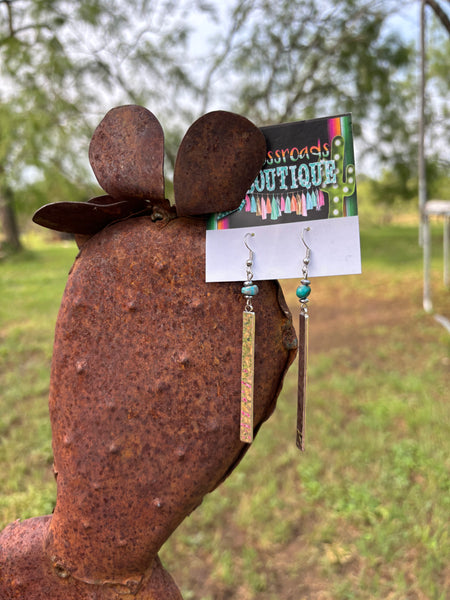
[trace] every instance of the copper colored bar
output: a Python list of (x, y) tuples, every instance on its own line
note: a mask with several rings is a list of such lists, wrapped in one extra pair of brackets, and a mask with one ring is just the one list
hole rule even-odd
[(309, 319), (308, 315), (300, 313), (299, 320), (299, 335), (298, 370), (298, 395), (297, 418), (296, 445), (301, 451), (305, 451), (305, 438), (306, 416), (306, 397), (307, 375), (308, 345), (308, 323)]

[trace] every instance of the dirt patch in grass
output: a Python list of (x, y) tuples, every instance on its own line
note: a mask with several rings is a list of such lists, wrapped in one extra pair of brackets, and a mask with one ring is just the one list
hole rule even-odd
[(350, 281), (348, 285), (331, 280), (318, 282), (316, 293), (311, 300), (310, 315), (310, 353), (321, 353), (337, 348), (359, 350), (364, 348), (373, 341), (373, 337), (389, 329), (416, 326), (418, 335), (421, 336), (419, 318), (427, 319), (426, 315), (420, 315), (420, 287), (415, 280), (404, 283), (401, 289), (386, 289), (386, 281), (375, 282), (361, 276), (358, 287), (366, 285), (363, 293), (357, 291)]

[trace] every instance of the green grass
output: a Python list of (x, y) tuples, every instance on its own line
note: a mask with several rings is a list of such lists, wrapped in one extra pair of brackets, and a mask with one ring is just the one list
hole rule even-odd
[[(450, 495), (449, 336), (435, 320), (421, 310), (422, 263), (415, 225), (369, 226), (362, 229), (363, 275), (313, 280), (310, 327), (311, 345), (308, 376), (307, 451), (301, 455), (295, 446), (296, 371), (290, 370), (276, 410), (233, 475), (184, 522), (163, 548), (161, 558), (180, 586), (185, 600), (291, 600), (408, 599), (443, 600), (450, 597), (449, 534)], [(0, 464), (0, 527), (15, 518), (50, 513), (55, 499), (47, 396), (54, 323), (68, 271), (76, 253), (75, 245), (42, 244), (35, 239), (26, 252), (0, 264)], [(434, 225), (433, 296), (437, 310), (450, 318), (450, 294), (442, 287), (442, 227)], [(294, 313), (298, 311), (294, 298), (295, 282), (285, 282), (285, 293)]]
[(0, 290), (2, 301), (0, 307), (0, 485), (0, 528), (13, 519), (51, 513), (54, 504), (55, 490), (51, 468), (52, 460), (51, 435), (47, 403), (53, 333), (57, 312), (69, 269), (76, 252), (74, 244), (44, 244), (38, 239), (27, 240), (27, 250), (0, 263)]

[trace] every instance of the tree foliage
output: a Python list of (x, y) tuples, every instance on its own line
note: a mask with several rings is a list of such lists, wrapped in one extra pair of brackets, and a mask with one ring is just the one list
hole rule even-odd
[[(267, 124), (349, 112), (353, 114), (354, 132), (358, 140), (359, 157), (370, 171), (385, 179), (386, 170), (391, 171), (395, 185), (390, 196), (410, 198), (417, 185), (410, 183), (416, 179), (418, 136), (416, 43), (418, 39), (419, 4), (410, 6), (410, 10), (415, 11), (416, 35), (399, 35), (398, 28), (392, 27), (392, 19), (402, 7), (398, 3), (387, 0), (300, 0), (294, 3), (284, 0), (275, 3), (269, 0), (241, 0), (233, 3), (227, 20), (228, 26), (215, 41), (218, 53), (205, 78), (204, 96), (211, 102), (226, 98), (236, 109), (261, 124)], [(428, 119), (429, 159), (442, 161), (442, 142), (446, 135), (446, 105), (442, 98), (448, 97), (450, 57), (444, 11), (450, 4), (445, 0), (426, 0), (441, 21), (433, 23), (428, 37), (430, 93), (427, 109)], [(215, 99), (212, 94), (215, 88), (220, 91)], [(234, 85), (229, 86), (230, 74)]]
[(398, 93), (400, 76), (410, 63), (413, 48), (397, 35), (386, 30), (385, 24), (392, 11), (388, 2), (361, 0), (318, 0), (314, 2), (303, 0), (293, 3), (287, 0), (274, 3), (269, 0), (245, 0), (236, 2), (229, 19), (230, 25), (222, 43), (226, 50), (221, 61), (215, 64), (215, 78), (226, 80), (226, 72), (236, 73), (238, 93), (234, 103), (239, 109), (261, 123), (280, 122), (351, 110), (357, 123), (369, 116), (374, 120), (390, 121), (393, 128), (400, 124), (401, 98)]
[(154, 107), (168, 105), (166, 115), (176, 115), (177, 94), (191, 85), (184, 65), (184, 53), (188, 43), (189, 27), (186, 20), (191, 10), (210, 11), (208, 4), (192, 0), (150, 2), (146, 0), (82, 0), (75, 2), (64, 0), (0, 0), (0, 192), (0, 204), (4, 229), (11, 245), (18, 247), (19, 241), (10, 227), (15, 214), (14, 206), (24, 188), (35, 198), (42, 199), (44, 187), (48, 192), (47, 202), (56, 200), (70, 189), (72, 199), (86, 198), (92, 189), (92, 179), (87, 168), (87, 143), (94, 126), (109, 108), (120, 103), (139, 103)]
[[(435, 161), (438, 169), (448, 171), (450, 167), (450, 154), (448, 150), (448, 141), (450, 137), (450, 31), (443, 25), (442, 18), (429, 13), (427, 17), (426, 38), (426, 142), (428, 159)], [(450, 2), (448, 2), (449, 13), (450, 15)], [(432, 194), (432, 190), (428, 191)]]
[[(38, 202), (89, 197), (94, 182), (87, 166), (87, 144), (94, 127), (109, 108), (122, 103), (141, 103), (156, 113), (165, 130), (169, 172), (184, 128), (198, 115), (215, 108), (236, 110), (260, 125), (346, 112), (353, 113), (354, 132), (372, 155), (373, 170), (381, 172), (384, 164), (410, 182), (416, 162), (417, 130), (414, 42), (389, 27), (389, 18), (402, 7), (393, 0), (269, 0), (231, 0), (226, 4), (215, 0), (79, 0), (0, 0), (0, 207), (5, 231), (8, 216), (14, 217), (14, 205), (27, 206), (28, 216)], [(429, 51), (430, 96), (448, 93), (449, 40), (445, 26), (449, 0), (427, 0), (437, 17), (432, 40), (440, 40)], [(442, 118), (436, 119), (436, 107), (445, 118), (449, 106), (434, 100), (428, 104), (429, 136), (441, 138), (445, 133)], [(202, 35), (196, 34), (196, 46), (190, 42), (201, 21)]]

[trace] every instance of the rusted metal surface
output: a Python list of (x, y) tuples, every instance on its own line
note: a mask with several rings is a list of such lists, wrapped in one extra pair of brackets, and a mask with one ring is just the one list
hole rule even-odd
[[(239, 284), (204, 284), (205, 223), (191, 220), (173, 219), (156, 222), (144, 217), (123, 222), (99, 233), (84, 246), (70, 276), (58, 320), (51, 377), (50, 412), (53, 433), (55, 468), (58, 479), (58, 500), (46, 542), (46, 550), (79, 579), (95, 582), (108, 573), (109, 579), (118, 580), (145, 571), (149, 557), (154, 555), (178, 524), (200, 503), (204, 495), (218, 484), (247, 448), (239, 440), (242, 297)], [(262, 282), (258, 299), (258, 323), (255, 374), (255, 421), (258, 425), (271, 411), (276, 392), (290, 356), (284, 340), (286, 319), (277, 302), (277, 283)], [(69, 538), (59, 532), (70, 532)]]
[[(230, 474), (249, 447), (239, 440), (242, 313), (241, 283), (205, 283), (205, 218), (177, 217), (174, 210), (162, 201), (150, 214), (126, 219), (110, 224), (88, 240), (87, 234), (69, 277), (57, 320), (49, 399), (58, 500), (53, 515), (11, 524), (0, 537), (0, 598), (38, 600), (133, 598), (153, 600), (181, 600), (181, 596), (169, 575), (162, 568), (157, 557), (158, 550), (183, 519), (202, 502), (202, 498)], [(254, 433), (273, 411), (285, 372), (295, 356), (297, 343), (289, 312), (277, 282), (258, 282), (254, 393)]]
[(177, 156), (174, 174), (174, 186), (177, 212), (178, 216), (196, 215), (233, 210), (237, 208), (265, 160), (266, 146), (264, 134), (244, 117), (224, 111), (215, 111), (200, 117), (188, 130), (181, 143)]
[(162, 128), (155, 116), (149, 111), (143, 107), (131, 105), (111, 109), (106, 115), (96, 129), (92, 137), (89, 149), (89, 159), (93, 170), (101, 187), (110, 195), (116, 199), (133, 198), (144, 198), (150, 200), (164, 200), (164, 177), (163, 173), (164, 155), (164, 136)]
[(43, 553), (42, 545), (52, 516), (44, 516), (10, 524), (1, 534), (0, 555), (0, 600), (126, 600), (131, 598), (141, 600), (183, 600), (176, 584), (164, 569), (158, 557), (150, 561), (146, 572), (137, 584), (132, 580), (125, 582), (129, 585), (120, 585), (105, 580), (99, 584), (87, 584), (70, 577), (64, 569)]
[(150, 210), (152, 206), (149, 200), (138, 198), (123, 200), (117, 200), (108, 195), (94, 198), (86, 202), (56, 202), (45, 205), (36, 211), (33, 217), (33, 221), (40, 225), (57, 231), (75, 234), (93, 235), (112, 222), (127, 218), (135, 214), (139, 214)]

